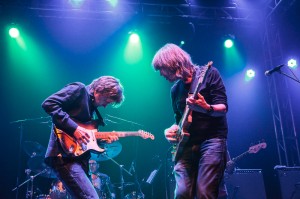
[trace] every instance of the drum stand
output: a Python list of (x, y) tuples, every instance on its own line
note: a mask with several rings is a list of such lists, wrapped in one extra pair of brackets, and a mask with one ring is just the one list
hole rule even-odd
[(29, 192), (29, 187), (28, 183), (27, 186), (26, 199), (28, 198), (32, 199), (33, 197), (34, 180), (36, 177), (42, 174), (47, 172), (48, 170), (47, 168), (45, 169), (35, 175), (31, 176), (29, 176), (29, 175), (31, 171), (32, 170), (26, 169), (26, 172), (29, 177), (28, 178), (28, 179), (13, 189), (11, 190), (13, 191), (17, 190), (17, 192), (19, 188), (30, 181), (31, 181), (30, 187), (30, 191)]
[(120, 169), (120, 191), (121, 199), (124, 199), (124, 182), (123, 171), (125, 171), (128, 175), (132, 176), (132, 175), (129, 171), (124, 168), (124, 165), (119, 164), (118, 162), (111, 158), (107, 156), (108, 160), (109, 159), (117, 165), (118, 165), (118, 166)]
[(137, 198), (142, 199), (144, 199), (145, 196), (144, 195), (142, 192), (140, 184), (138, 181), (138, 179), (135, 168), (135, 161), (133, 161), (132, 164), (131, 168), (132, 170), (132, 174), (133, 172), (136, 187), (137, 191)]
[[(10, 122), (10, 124), (20, 124), (19, 128), (20, 130), (19, 144), (18, 161), (22, 160), (21, 159), (21, 153), (23, 141), (23, 137), (24, 123), (30, 121), (34, 121), (46, 119), (50, 118), (50, 116), (46, 117), (42, 117), (38, 118), (26, 119), (18, 120)], [(16, 199), (18, 199), (19, 189), (18, 189), (20, 185), (18, 185), (19, 183), (19, 178), (21, 169), (21, 165), (19, 161), (18, 165), (17, 176), (16, 183), (17, 187), (13, 189), (13, 191), (16, 190)]]

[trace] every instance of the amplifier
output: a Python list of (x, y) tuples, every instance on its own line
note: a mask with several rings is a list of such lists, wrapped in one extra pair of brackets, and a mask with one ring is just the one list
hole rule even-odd
[(266, 199), (266, 196), (264, 183), (263, 179), (262, 170), (260, 169), (236, 169), (234, 173), (232, 174), (225, 174), (224, 179), (225, 183), (228, 193), (228, 198), (233, 199)]
[(280, 189), (281, 198), (284, 199), (299, 199), (300, 197), (300, 167), (291, 167), (279, 166), (275, 166), (274, 168), (275, 170), (279, 185)]

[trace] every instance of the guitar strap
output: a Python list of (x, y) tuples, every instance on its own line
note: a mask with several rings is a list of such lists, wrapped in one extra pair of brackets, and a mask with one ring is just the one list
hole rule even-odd
[(97, 118), (97, 120), (98, 124), (102, 126), (105, 126), (106, 124), (104, 121), (104, 120), (99, 111), (96, 107), (95, 110), (98, 120)]

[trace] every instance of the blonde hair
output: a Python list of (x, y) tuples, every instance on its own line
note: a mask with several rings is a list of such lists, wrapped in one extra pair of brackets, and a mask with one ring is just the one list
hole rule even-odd
[(124, 91), (124, 89), (119, 79), (116, 78), (112, 76), (102, 76), (98, 78), (92, 81), (93, 82), (89, 85), (90, 87), (90, 91), (100, 93), (100, 94), (113, 100), (112, 106), (114, 107), (118, 107), (122, 104), (125, 99), (125, 96), (123, 95)]
[(169, 73), (176, 73), (177, 77), (184, 78), (184, 77), (191, 76), (194, 72), (195, 71), (195, 67), (193, 63), (189, 54), (178, 46), (174, 44), (168, 43), (158, 50), (155, 55), (152, 61), (152, 65), (156, 71), (159, 70), (163, 70)]

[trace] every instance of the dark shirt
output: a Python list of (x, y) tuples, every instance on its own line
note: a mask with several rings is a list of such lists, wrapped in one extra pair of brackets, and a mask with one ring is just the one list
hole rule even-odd
[(97, 177), (93, 179), (91, 175), (91, 179), (92, 183), (96, 190), (100, 199), (108, 198), (112, 198), (111, 195), (113, 192), (114, 194), (114, 190), (109, 176), (103, 173), (98, 172), (94, 174), (97, 176)]
[[(88, 87), (83, 84), (79, 82), (75, 82), (67, 85), (59, 91), (53, 94), (46, 99), (42, 104), (43, 109), (52, 117), (52, 121), (55, 126), (60, 129), (72, 136), (74, 132), (78, 126), (74, 120), (78, 121), (83, 123), (91, 121), (93, 116), (93, 112), (95, 111), (95, 107), (93, 106), (91, 97), (88, 91)], [(54, 157), (60, 154), (64, 157), (67, 157), (67, 154), (65, 154), (60, 146), (54, 133), (52, 129), (49, 142), (46, 154), (46, 157)]]
[[(206, 113), (202, 113), (194, 111), (192, 113), (192, 122), (188, 130), (190, 134), (189, 140), (187, 144), (196, 144), (206, 139), (218, 137), (221, 138), (227, 138), (228, 129), (226, 115), (217, 117), (213, 117)], [(207, 103), (211, 105), (218, 104), (223, 104), (228, 108), (227, 101), (227, 97), (225, 87), (223, 83), (222, 79), (217, 69), (212, 67), (208, 72), (207, 76), (202, 83), (199, 90), (200, 94), (204, 97)], [(181, 118), (184, 111), (189, 91), (190, 92), (194, 92), (194, 87), (197, 87), (193, 83), (193, 87), (190, 91), (191, 84), (185, 84), (181, 79), (175, 83), (171, 89), (171, 95), (173, 110), (175, 114), (175, 118), (176, 124), (179, 124)], [(196, 66), (196, 73), (195, 77), (197, 82), (200, 72), (200, 68)]]

